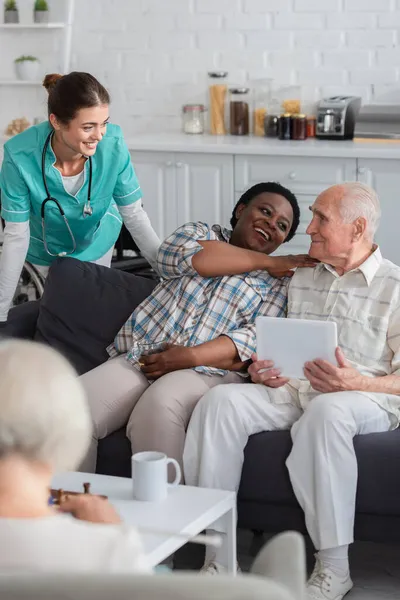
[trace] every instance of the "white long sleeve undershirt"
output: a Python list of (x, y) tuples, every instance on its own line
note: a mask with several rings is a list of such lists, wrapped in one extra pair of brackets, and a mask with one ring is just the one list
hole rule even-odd
[(19, 281), (28, 250), (30, 238), (30, 232), (29, 221), (21, 223), (7, 222), (4, 230), (4, 234), (2, 251), (0, 255), (0, 322), (6, 321), (11, 304)]
[[(29, 247), (30, 233), (29, 221), (21, 223), (6, 222), (4, 231), (3, 246), (0, 255), (0, 322), (6, 321), (8, 314), (20, 277)], [(118, 207), (119, 211), (128, 230), (137, 244), (144, 258), (156, 269), (157, 252), (161, 242), (152, 227), (148, 216), (140, 200), (124, 207)]]
[(159, 247), (161, 243), (150, 222), (150, 220), (142, 205), (141, 199), (127, 206), (118, 206), (118, 209), (123, 219), (125, 225), (131, 235), (139, 248), (144, 258), (157, 270), (156, 260)]

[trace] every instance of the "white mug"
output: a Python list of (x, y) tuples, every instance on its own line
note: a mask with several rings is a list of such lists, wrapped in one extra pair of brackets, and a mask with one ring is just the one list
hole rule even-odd
[[(179, 464), (175, 459), (167, 457), (164, 453), (152, 451), (147, 451), (134, 454), (131, 459), (132, 469), (133, 491), (135, 499), (143, 501), (160, 501), (166, 498), (168, 494), (168, 488), (179, 485), (181, 478), (181, 470)], [(174, 482), (168, 485), (168, 464), (173, 464), (176, 471), (176, 476)]]

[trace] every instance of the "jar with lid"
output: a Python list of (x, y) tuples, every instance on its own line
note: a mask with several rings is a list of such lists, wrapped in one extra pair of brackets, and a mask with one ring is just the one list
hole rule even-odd
[(183, 106), (183, 129), (184, 133), (189, 134), (200, 134), (204, 133), (204, 116), (205, 108), (203, 104), (187, 104)]
[(249, 134), (249, 93), (250, 89), (246, 87), (239, 87), (235, 88), (230, 88), (230, 131), (231, 135), (238, 135), (240, 136)]
[(209, 85), (209, 103), (210, 133), (213, 135), (226, 135), (225, 118), (225, 113), (227, 89), (227, 79), (228, 73), (225, 71), (214, 71), (208, 73)]
[(285, 113), (279, 116), (278, 123), (278, 135), (279, 139), (284, 140), (290, 140), (292, 137), (292, 128), (293, 118), (290, 113)]
[(302, 114), (296, 114), (292, 116), (292, 127), (291, 136), (293, 140), (305, 140), (307, 137), (307, 123), (306, 116)]
[(267, 79), (259, 79), (252, 82), (254, 102), (253, 111), (253, 132), (255, 136), (264, 136), (265, 134), (264, 126), (265, 120), (271, 101), (271, 93), (272, 79), (265, 78)]

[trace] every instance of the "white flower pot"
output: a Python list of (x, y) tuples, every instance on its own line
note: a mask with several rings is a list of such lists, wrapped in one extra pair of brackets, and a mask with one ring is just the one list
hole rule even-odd
[(39, 61), (24, 61), (22, 62), (18, 62), (14, 63), (17, 77), (19, 80), (28, 81), (34, 81), (38, 79)]
[(34, 11), (34, 22), (37, 23), (48, 23), (49, 19), (49, 11)]

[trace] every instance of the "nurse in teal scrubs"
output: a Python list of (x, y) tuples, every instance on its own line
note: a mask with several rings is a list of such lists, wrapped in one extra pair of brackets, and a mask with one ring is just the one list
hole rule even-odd
[(29, 261), (45, 274), (53, 260), (61, 255), (110, 266), (113, 248), (124, 222), (145, 258), (155, 267), (159, 241), (142, 206), (142, 193), (120, 127), (109, 123), (109, 110), (110, 98), (106, 89), (89, 73), (73, 72), (67, 75), (47, 75), (43, 84), (48, 91), (48, 121), (32, 127), (12, 138), (5, 145), (0, 179), (1, 199), (1, 215), (5, 222), (4, 241), (0, 261), (0, 324), (5, 322), (25, 260)]

